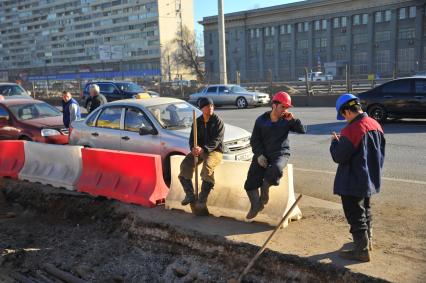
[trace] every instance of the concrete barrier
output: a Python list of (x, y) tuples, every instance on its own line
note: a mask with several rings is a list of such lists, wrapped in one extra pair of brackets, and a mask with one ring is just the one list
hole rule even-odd
[(24, 164), (25, 159), (24, 148), (24, 141), (0, 141), (0, 177), (5, 177), (17, 179), (18, 175)]
[[(215, 216), (219, 217), (223, 216), (233, 218), (242, 221), (248, 221), (245, 217), (250, 207), (250, 203), (248, 198), (244, 189), (244, 184), (250, 164), (250, 162), (240, 161), (231, 161), (225, 160), (215, 169), (215, 177), (216, 183), (214, 188), (211, 192), (207, 204), (210, 213)], [(293, 168), (290, 163), (285, 170), (279, 186), (270, 187), (270, 201), (259, 215), (253, 221), (266, 223), (275, 227), (284, 215), (295, 201), (293, 181)], [(191, 212), (190, 206), (182, 206), (180, 203), (183, 199), (185, 195), (178, 178), (181, 163), (184, 157), (182, 156), (172, 156), (170, 161), (171, 165), (171, 186), (165, 205), (166, 209), (176, 209)], [(289, 221), (301, 219), (302, 215), (300, 210), (297, 206), (290, 216)], [(289, 225), (285, 222), (283, 226)]]
[(82, 168), (81, 153), (82, 146), (69, 146), (48, 144), (33, 142), (27, 142), (24, 144), (25, 156), (25, 162), (23, 167), (19, 174), (19, 179), (51, 185), (55, 187), (68, 189), (69, 190), (75, 190), (75, 186), (80, 176)]

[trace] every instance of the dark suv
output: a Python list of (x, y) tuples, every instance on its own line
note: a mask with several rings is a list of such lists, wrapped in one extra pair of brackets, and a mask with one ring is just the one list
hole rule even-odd
[(97, 84), (100, 89), (100, 93), (105, 96), (108, 102), (123, 99), (134, 98), (137, 94), (147, 92), (144, 88), (135, 83), (126, 81), (93, 81), (86, 84), (83, 91), (81, 98), (81, 104), (86, 108), (88, 108), (90, 104), (90, 97), (89, 92), (91, 84)]
[(385, 122), (389, 118), (426, 118), (426, 76), (414, 76), (416, 77), (403, 78), (390, 81), (368, 91), (358, 94), (358, 96), (364, 109), (373, 118), (380, 122)]

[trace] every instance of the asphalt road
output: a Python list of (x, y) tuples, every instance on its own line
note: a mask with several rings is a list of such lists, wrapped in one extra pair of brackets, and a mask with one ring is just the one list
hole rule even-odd
[[(294, 164), (295, 172), (295, 189), (300, 192), (324, 199), (337, 201), (332, 194), (332, 187), (336, 165), (330, 157), (329, 151), (331, 132), (338, 132), (344, 127), (345, 122), (336, 121), (336, 113), (334, 108), (320, 108), (301, 107), (292, 109), (293, 114), (307, 126), (307, 135), (291, 134), (290, 139), (292, 153), (290, 163)], [(426, 181), (426, 120), (402, 120), (384, 124), (384, 130), (387, 143), (386, 150), (386, 156), (383, 177), (383, 188), (392, 204), (395, 199), (395, 195), (418, 192), (425, 195)], [(252, 131), (255, 119), (264, 112), (270, 109), (267, 107), (239, 110), (232, 108), (217, 108), (216, 113), (222, 117), (226, 123), (232, 124), (243, 128)], [(419, 199), (418, 194), (414, 194), (417, 198), (410, 198), (406, 205), (412, 201), (426, 209), (424, 198)]]

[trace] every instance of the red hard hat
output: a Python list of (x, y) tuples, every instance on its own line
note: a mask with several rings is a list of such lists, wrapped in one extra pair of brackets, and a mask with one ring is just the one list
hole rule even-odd
[(276, 101), (280, 103), (286, 107), (287, 108), (292, 107), (291, 100), (291, 98), (289, 94), (283, 91), (280, 91), (276, 93), (272, 99), (272, 102)]

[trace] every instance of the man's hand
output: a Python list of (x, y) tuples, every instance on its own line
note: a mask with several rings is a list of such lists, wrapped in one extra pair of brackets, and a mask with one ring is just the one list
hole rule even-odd
[(201, 155), (203, 151), (203, 149), (201, 147), (197, 146), (198, 147), (193, 147), (192, 150), (192, 154), (197, 157)]
[(264, 168), (266, 168), (268, 165), (268, 161), (266, 157), (262, 154), (263, 155), (258, 156), (257, 161), (260, 166)]
[(292, 120), (293, 118), (294, 120), (294, 117), (292, 113), (290, 112), (285, 112), (282, 114), (282, 118), (286, 119), (288, 121)]
[(332, 138), (331, 136), (332, 141), (335, 140), (339, 141), (340, 137), (340, 134), (336, 134), (336, 132), (332, 132)]

